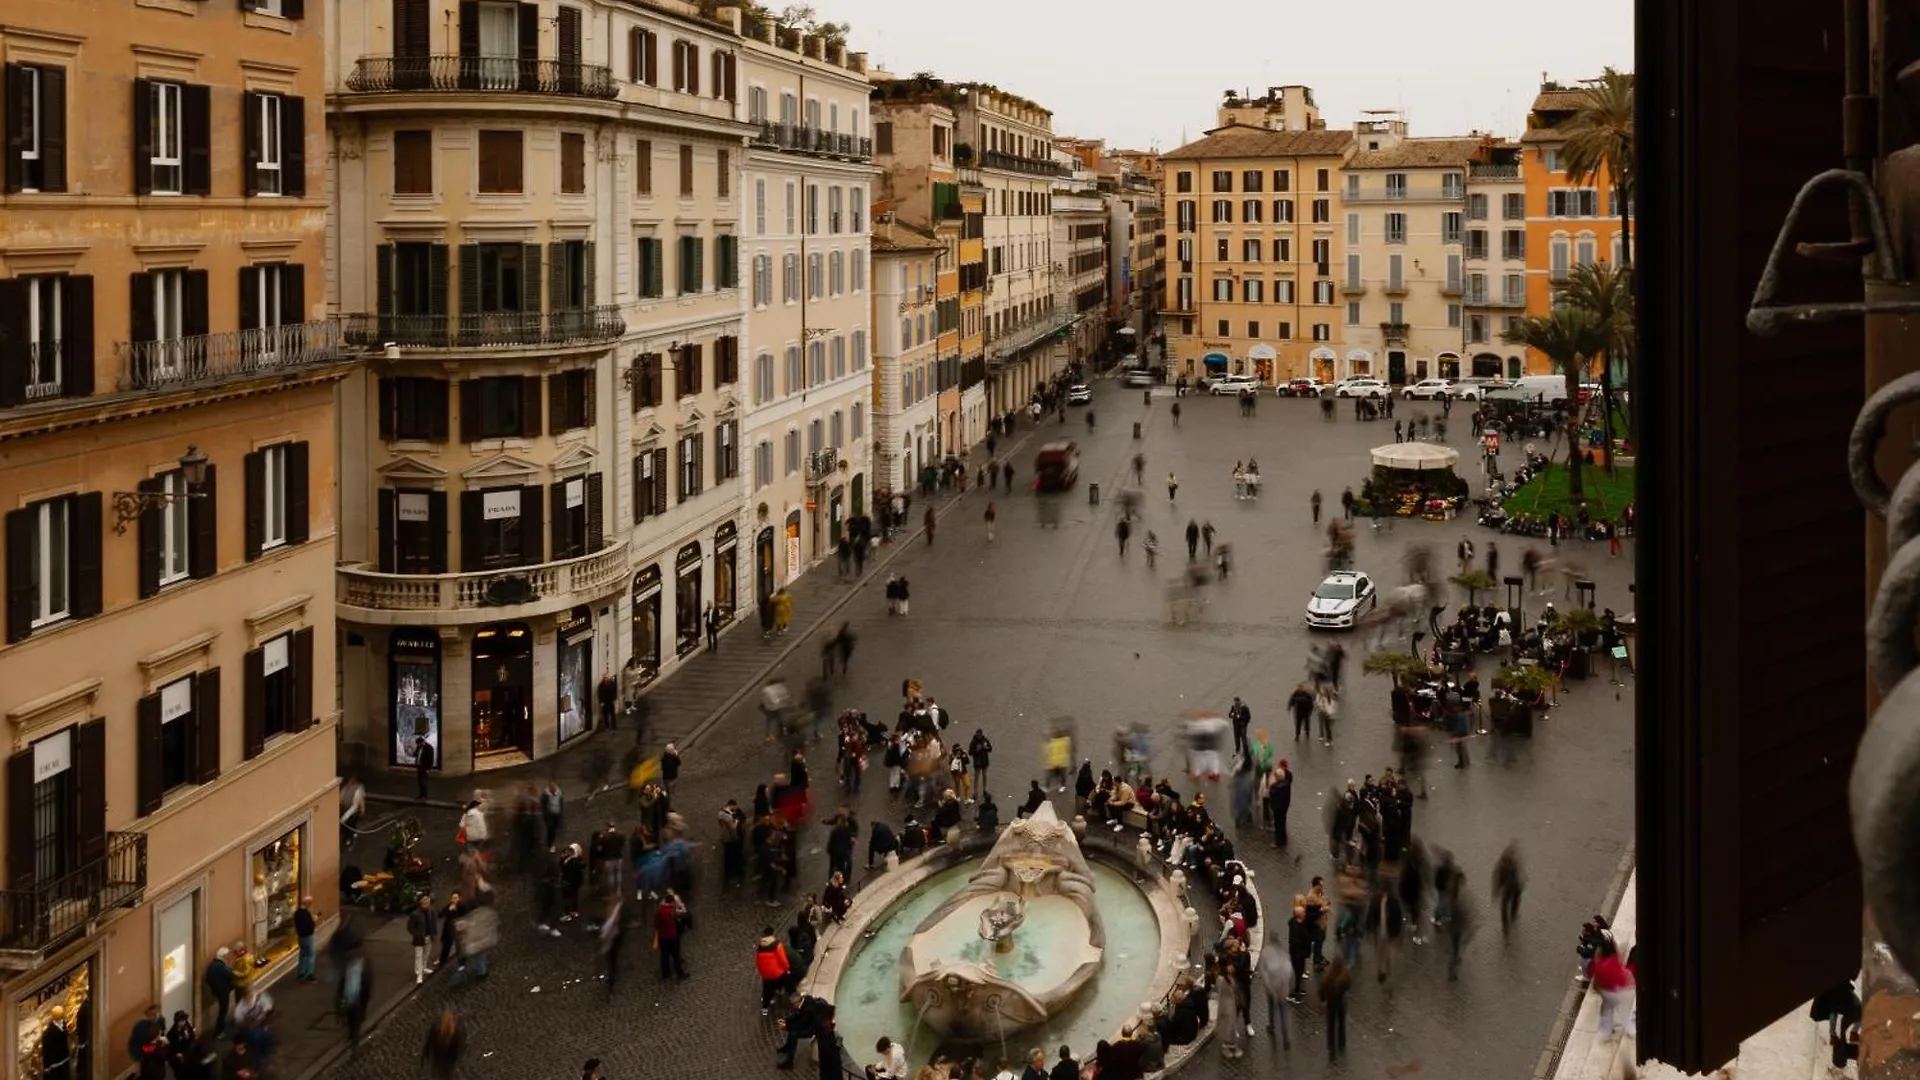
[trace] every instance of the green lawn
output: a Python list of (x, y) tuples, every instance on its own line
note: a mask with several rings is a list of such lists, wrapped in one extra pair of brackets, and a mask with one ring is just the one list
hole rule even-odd
[[(1565, 465), (1556, 462), (1545, 471), (1533, 477), (1503, 504), (1508, 515), (1523, 513), (1538, 516), (1558, 510), (1565, 516), (1574, 513), (1567, 492), (1567, 477)], [(1593, 518), (1605, 521), (1616, 516), (1624, 505), (1634, 499), (1634, 468), (1622, 466), (1610, 477), (1602, 468), (1582, 466), (1581, 474), (1587, 506)]]

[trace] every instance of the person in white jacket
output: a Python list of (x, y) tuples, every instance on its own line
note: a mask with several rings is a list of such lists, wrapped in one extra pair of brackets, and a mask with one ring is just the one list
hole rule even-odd
[(476, 799), (469, 802), (460, 820), (460, 830), (468, 849), (476, 853), (484, 850), (490, 837), (488, 821), (481, 807), (480, 801)]

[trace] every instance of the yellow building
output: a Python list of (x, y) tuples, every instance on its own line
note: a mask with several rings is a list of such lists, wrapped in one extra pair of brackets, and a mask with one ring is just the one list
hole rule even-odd
[(37, 1079), (49, 1025), (66, 1028), (77, 1079), (122, 1075), (129, 1029), (147, 1005), (204, 1015), (200, 973), (219, 947), (235, 947), (234, 965), (269, 981), (293, 967), (292, 912), (309, 893), (330, 922), (339, 896), (334, 666), (335, 450), (334, 385), (352, 366), (334, 325), (319, 320), (325, 203), (320, 157), (324, 66), (319, 5), (287, 0), (250, 4), (13, 0), (0, 27), (6, 136), (0, 218), (0, 499), (5, 511), (6, 639), (0, 650), (8, 761), (0, 785), (6, 818), (0, 928), (0, 1075)]
[[(1584, 103), (1585, 91), (1544, 83), (1532, 106), (1521, 142), (1526, 209), (1526, 313), (1537, 316), (1551, 310), (1555, 288), (1566, 279), (1573, 266), (1608, 260), (1618, 263), (1620, 254), (1620, 194), (1605, 169), (1576, 185), (1566, 174), (1561, 155), (1566, 140), (1562, 127)], [(1550, 363), (1544, 355), (1529, 349), (1526, 360), (1528, 373), (1550, 373)]]
[(1252, 373), (1268, 384), (1308, 374), (1332, 380), (1339, 365), (1342, 322), (1336, 275), (1343, 254), (1342, 205), (1338, 176), (1355, 138), (1351, 130), (1283, 130), (1234, 126), (1212, 130), (1202, 139), (1162, 155), (1162, 209), (1168, 241), (1165, 294), (1160, 311), (1166, 335), (1166, 354), (1175, 375), (1190, 377), (1222, 371)]

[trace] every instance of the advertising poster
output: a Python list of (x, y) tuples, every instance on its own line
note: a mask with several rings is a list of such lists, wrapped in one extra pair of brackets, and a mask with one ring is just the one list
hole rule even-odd
[(441, 738), (437, 659), (413, 659), (397, 655), (393, 662), (393, 716), (394, 760), (397, 765), (410, 766), (415, 764), (414, 739), (422, 735), (434, 751), (434, 767), (441, 765)]

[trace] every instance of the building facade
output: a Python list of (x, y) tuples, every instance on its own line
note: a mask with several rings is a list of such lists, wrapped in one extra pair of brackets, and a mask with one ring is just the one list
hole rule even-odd
[(0, 896), (0, 1074), (38, 1080), (48, 1031), (64, 1028), (76, 1079), (122, 1075), (129, 1030), (147, 1005), (205, 1014), (199, 972), (221, 946), (235, 948), (234, 967), (264, 981), (293, 968), (292, 916), (301, 895), (338, 896), (334, 567), (334, 387), (354, 362), (319, 307), (325, 204), (318, 156), (323, 115), (322, 10), (290, 0), (251, 5), (21, 1), (0, 27), (6, 135), (0, 216), (0, 499), (5, 511), (6, 639), (0, 650), (0, 685), (6, 686), (5, 869)]
[(742, 336), (747, 297), (741, 271), (742, 160), (749, 135), (739, 25), (703, 18), (692, 4), (463, 4), (448, 0), (330, 4), (329, 168), (333, 194), (328, 293), (352, 340), (382, 356), (340, 390), (342, 683), (348, 702), (347, 757), (374, 767), (411, 767), (419, 739), (433, 748), (435, 768), (455, 774), (542, 758), (597, 726), (595, 684), (612, 673), (632, 692), (698, 647), (708, 607), (726, 620), (752, 606), (744, 558)]
[(1109, 239), (1112, 227), (1111, 211), (1097, 185), (1096, 174), (1091, 168), (1080, 168), (1055, 180), (1051, 204), (1053, 228), (1051, 248), (1054, 259), (1055, 309), (1063, 315), (1064, 342), (1052, 349), (1065, 354), (1056, 363), (1089, 365), (1108, 339), (1109, 313)]
[[(1521, 162), (1526, 204), (1527, 284), (1527, 315), (1541, 315), (1552, 309), (1555, 290), (1565, 282), (1574, 266), (1608, 260), (1620, 264), (1620, 193), (1603, 166), (1598, 175), (1576, 183), (1567, 176), (1561, 154), (1566, 141), (1562, 127), (1583, 104), (1586, 92), (1546, 82), (1537, 96), (1528, 115)], [(1543, 353), (1529, 349), (1526, 356), (1527, 373), (1550, 374), (1552, 366)]]
[(1454, 378), (1462, 376), (1465, 211), (1467, 168), (1480, 146), (1478, 138), (1409, 139), (1404, 120), (1361, 120), (1354, 136), (1363, 147), (1350, 155), (1342, 176), (1344, 247), (1341, 287), (1345, 307), (1341, 375), (1371, 375), (1397, 386), (1431, 377)]
[(938, 406), (941, 356), (938, 276), (944, 246), (936, 237), (904, 224), (882, 221), (871, 239), (874, 256), (873, 321), (876, 349), (872, 383), (876, 489), (887, 494), (912, 491), (922, 470), (941, 461)]
[(1172, 375), (1191, 378), (1224, 371), (1251, 374), (1270, 384), (1294, 377), (1315, 376), (1329, 381), (1349, 372), (1340, 349), (1343, 321), (1335, 274), (1343, 255), (1341, 170), (1353, 145), (1354, 132), (1313, 128), (1285, 131), (1235, 126), (1214, 130), (1199, 140), (1161, 156), (1167, 277), (1160, 311)]
[(1525, 370), (1521, 347), (1505, 344), (1502, 335), (1524, 315), (1527, 305), (1527, 211), (1520, 145), (1487, 139), (1467, 169), (1466, 231), (1464, 246), (1466, 269), (1464, 356), (1468, 359), (1463, 375), (1518, 378)]
[(748, 120), (755, 126), (746, 160), (747, 222), (752, 282), (746, 321), (755, 383), (744, 436), (754, 455), (748, 506), (755, 554), (754, 599), (761, 602), (835, 549), (850, 518), (868, 513), (871, 496), (869, 423), (872, 406), (869, 213), (874, 179), (865, 58), (816, 37), (788, 37), (770, 26), (754, 28), (739, 44)]

